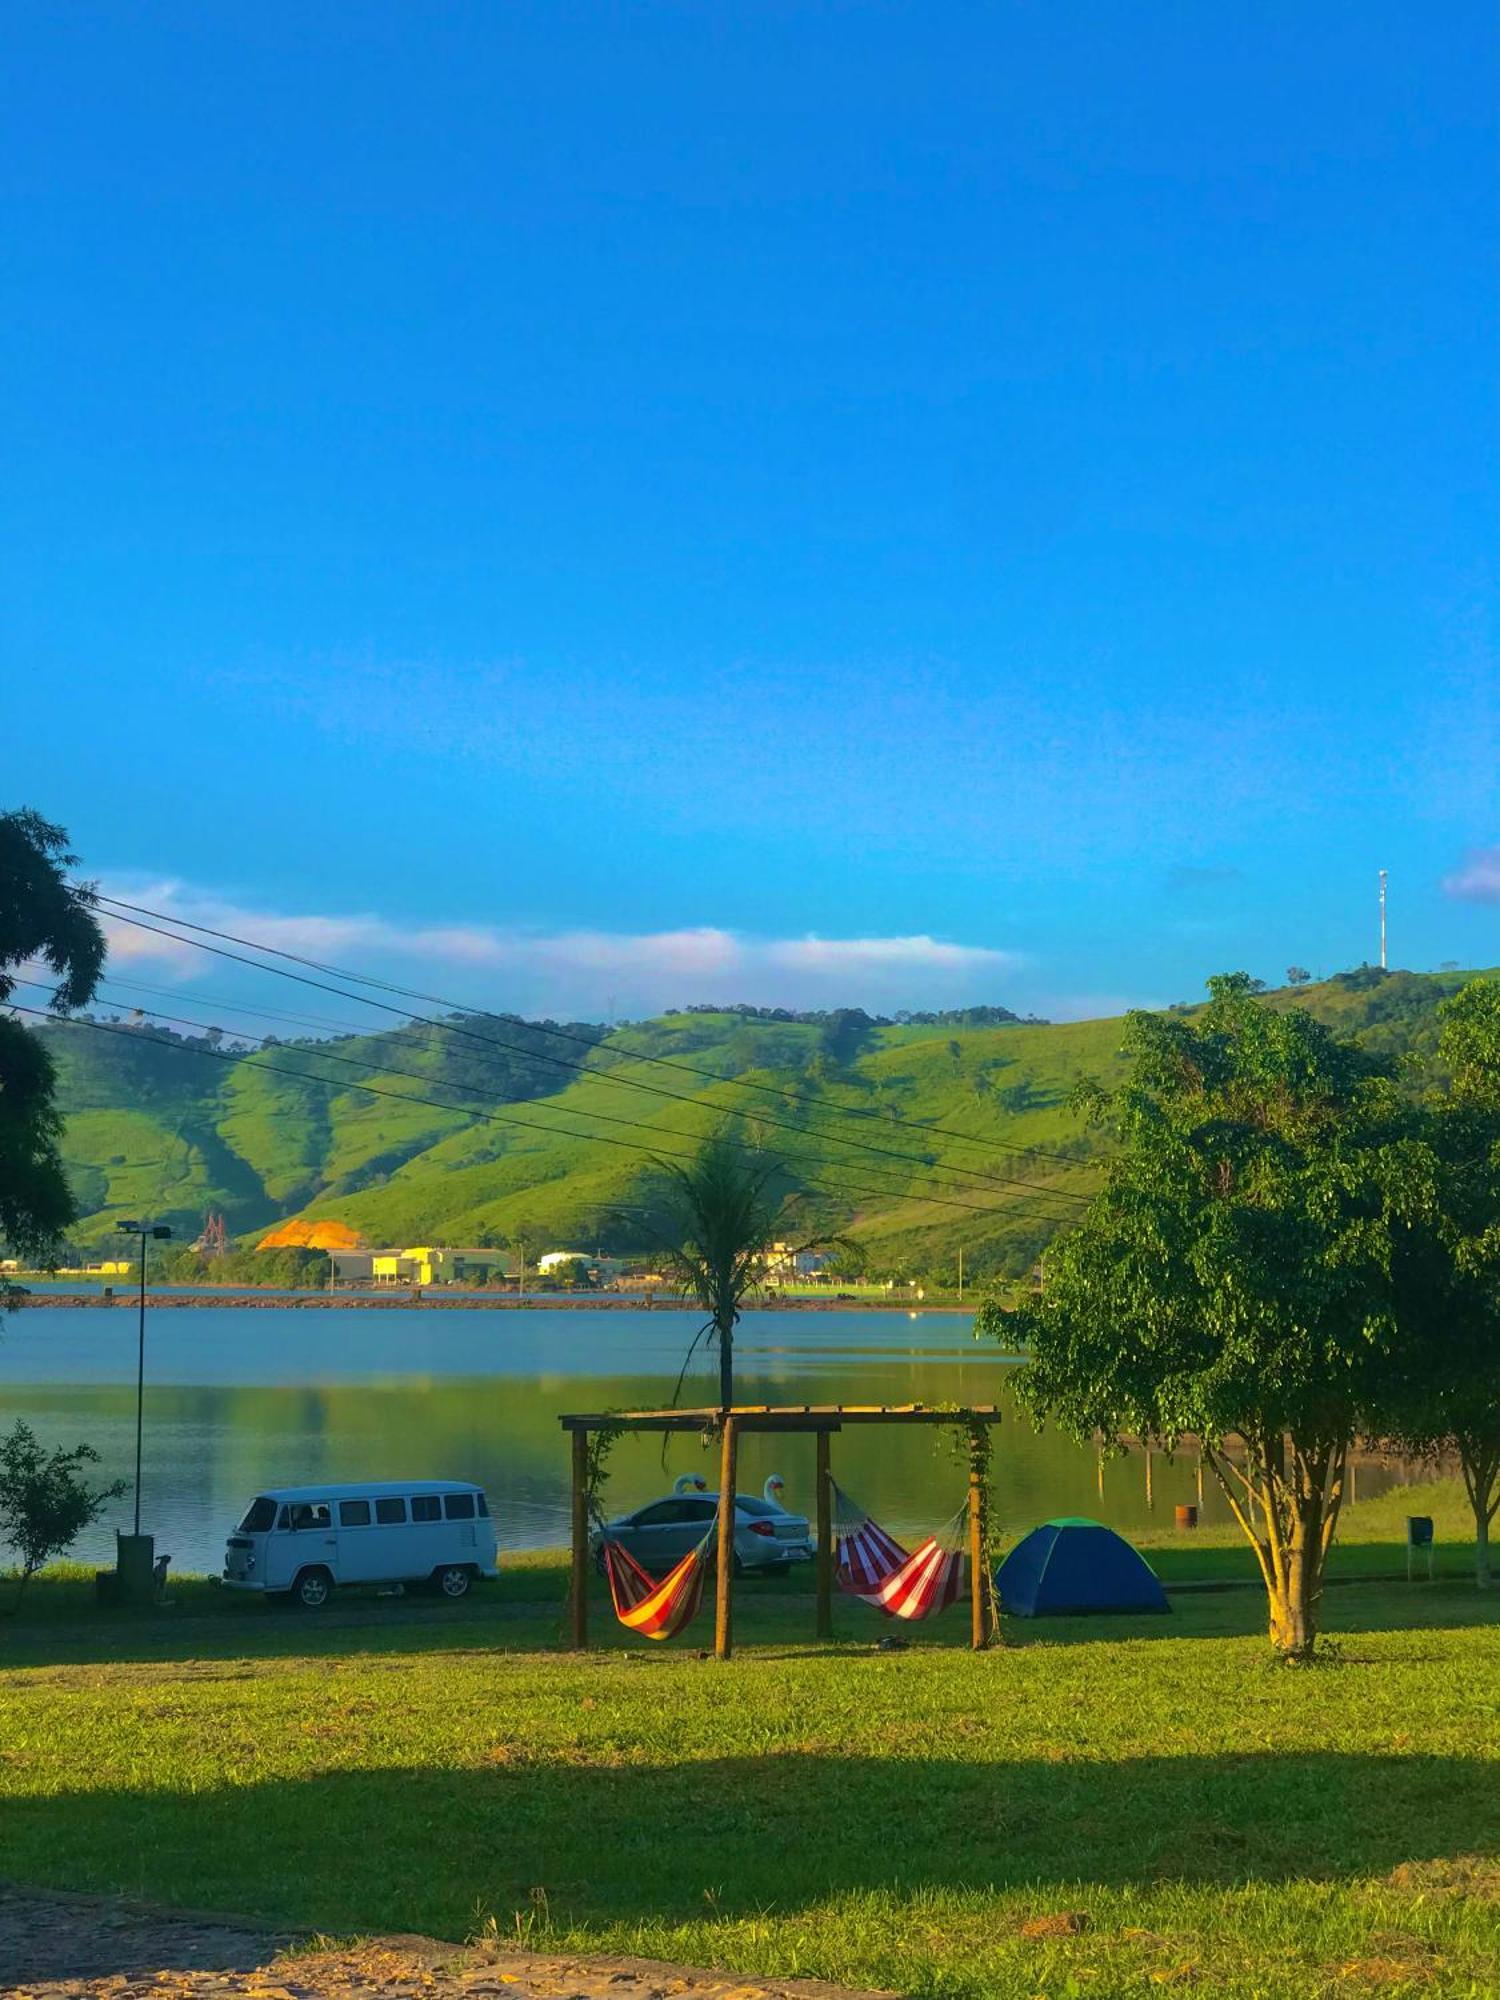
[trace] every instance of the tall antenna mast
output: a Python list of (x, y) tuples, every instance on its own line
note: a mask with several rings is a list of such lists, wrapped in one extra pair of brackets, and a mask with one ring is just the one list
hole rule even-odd
[(1379, 873), (1380, 958), (1380, 967), (1383, 971), (1387, 969), (1387, 870), (1381, 869)]

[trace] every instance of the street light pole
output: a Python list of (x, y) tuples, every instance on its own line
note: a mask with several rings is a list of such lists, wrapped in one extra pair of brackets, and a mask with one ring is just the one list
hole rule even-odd
[(140, 1222), (123, 1222), (118, 1225), (119, 1233), (138, 1236), (139, 1240), (138, 1352), (133, 1531), (135, 1537), (140, 1537), (142, 1468), (147, 1256), (148, 1240), (170, 1240), (171, 1227)]
[(145, 1339), (147, 1234), (144, 1228), (140, 1231), (139, 1252), (138, 1337), (138, 1363), (134, 1488), (134, 1535), (140, 1535)]

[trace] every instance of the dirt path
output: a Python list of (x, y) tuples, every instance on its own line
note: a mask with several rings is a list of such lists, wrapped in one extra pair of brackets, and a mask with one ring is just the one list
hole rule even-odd
[(881, 2000), (817, 1982), (748, 1979), (680, 1966), (629, 1959), (576, 1959), (445, 1944), (415, 1936), (376, 1938), (314, 1953), (293, 1936), (214, 1915), (155, 1910), (110, 1899), (0, 1888), (0, 1993), (17, 2000), (312, 2000), (774, 2000)]

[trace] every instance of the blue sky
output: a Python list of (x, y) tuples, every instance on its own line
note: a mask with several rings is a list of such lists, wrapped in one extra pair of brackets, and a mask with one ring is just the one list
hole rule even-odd
[[(986, 999), (1068, 1016), (1191, 996), (1216, 968), (1333, 970), (1375, 955), (1375, 870), (1391, 870), (1393, 962), (1500, 961), (1500, 822), (1493, 628), (1500, 468), (1496, 384), (1500, 40), (1488, 6), (908, 5), (67, 6), (22, 3), (8, 15), (0, 387), (4, 736), (27, 747), (6, 787), (68, 825), (91, 870), (113, 884), (502, 1006), (596, 1014), (706, 998), (920, 1007)], [(229, 981), (135, 944), (135, 977)]]

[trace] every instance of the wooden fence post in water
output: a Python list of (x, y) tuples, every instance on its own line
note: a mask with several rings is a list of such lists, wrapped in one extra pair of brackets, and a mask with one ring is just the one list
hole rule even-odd
[(588, 1566), (588, 1434), (582, 1430), (574, 1430), (571, 1435), (571, 1564), (570, 1597), (571, 1643), (573, 1650), (585, 1650), (588, 1642), (588, 1615), (587, 1592)]
[(816, 1637), (829, 1640), (833, 1635), (832, 1604), (833, 1572), (830, 1435), (825, 1429), (815, 1433), (816, 1537)]
[(732, 1656), (732, 1598), (734, 1581), (738, 1426), (734, 1417), (724, 1414), (723, 1422), (717, 1551), (715, 1653), (717, 1659), (726, 1660)]

